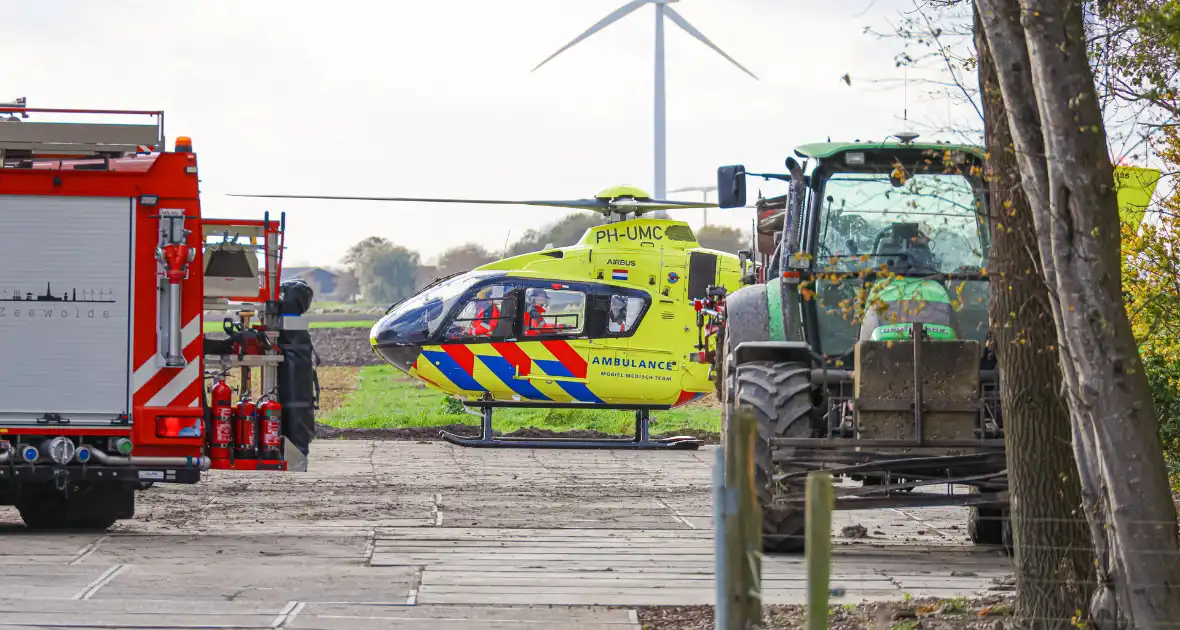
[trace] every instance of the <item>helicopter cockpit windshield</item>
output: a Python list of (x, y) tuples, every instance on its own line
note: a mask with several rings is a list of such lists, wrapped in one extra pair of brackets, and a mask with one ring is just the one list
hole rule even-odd
[(492, 276), (503, 275), (501, 271), (473, 271), (453, 277), (433, 286), (427, 288), (394, 307), (378, 324), (379, 330), (377, 341), (381, 344), (414, 344), (421, 343), (435, 334), (441, 326), (443, 320), (462, 295), (475, 284)]

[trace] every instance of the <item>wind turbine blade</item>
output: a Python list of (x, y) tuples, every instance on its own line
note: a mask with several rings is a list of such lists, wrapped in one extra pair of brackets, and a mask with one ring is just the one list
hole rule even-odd
[(713, 43), (670, 6), (665, 5), (664, 8), (665, 15), (686, 32), (722, 56), (754, 79), (759, 81), (758, 77), (748, 70)]
[(619, 8), (592, 26), (583, 33), (547, 58), (531, 70), (535, 71), (548, 62), (566, 50), (570, 48), (628, 14), (634, 11), (652, 0), (634, 0)]

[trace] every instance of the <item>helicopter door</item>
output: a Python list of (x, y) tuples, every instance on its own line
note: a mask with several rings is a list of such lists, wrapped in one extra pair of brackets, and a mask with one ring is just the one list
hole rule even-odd
[(529, 382), (550, 401), (564, 402), (603, 403), (602, 399), (589, 388), (589, 340), (585, 338), (586, 330), (587, 294), (566, 284), (555, 283), (546, 287), (537, 286), (525, 288), (520, 319), (520, 333), (516, 345), (530, 364), (527, 375), (518, 369), (518, 378)]
[(689, 274), (687, 296), (689, 300), (707, 297), (707, 287), (717, 284), (718, 257), (714, 254), (699, 252), (689, 252)]
[(608, 388), (612, 398), (621, 402), (644, 404), (661, 404), (673, 402), (680, 392), (681, 370), (677, 349), (667, 339), (677, 322), (667, 320), (663, 313), (669, 312), (675, 301), (655, 295), (651, 297), (652, 301), (636, 295), (611, 294), (604, 338), (595, 340), (604, 349), (600, 377), (604, 388)]
[(457, 387), (485, 389), (497, 399), (507, 399), (517, 395), (529, 397), (530, 391), (521, 392), (514, 382), (514, 366), (510, 359), (514, 354), (502, 352), (502, 347), (514, 337), (514, 323), (517, 311), (517, 302), (513, 285), (493, 284), (479, 288), (450, 323), (445, 332), (442, 351), (452, 358), (449, 372), (443, 371), (442, 376), (453, 382)]

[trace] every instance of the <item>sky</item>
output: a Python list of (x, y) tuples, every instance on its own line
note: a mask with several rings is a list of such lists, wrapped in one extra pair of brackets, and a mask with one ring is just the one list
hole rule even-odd
[[(0, 101), (24, 95), (31, 107), (164, 110), (169, 148), (177, 135), (191, 136), (199, 162), (203, 213), (208, 217), (260, 218), (264, 211), (287, 213), (286, 266), (335, 265), (350, 245), (372, 234), (419, 251), (426, 263), (450, 247), (473, 241), (497, 252), (527, 231), (563, 217), (569, 210), (531, 207), (239, 198), (226, 195), (265, 193), (514, 199), (584, 199), (609, 186), (632, 184), (653, 192), (653, 136), (654, 6), (644, 6), (532, 72), (532, 68), (626, 0), (450, 0), (446, 2), (277, 0), (174, 2), (151, 0), (41, 0), (5, 7), (0, 32), (9, 54), (0, 70)], [(742, 163), (751, 171), (781, 171), (794, 146), (824, 140), (878, 140), (904, 130), (918, 131), (924, 140), (949, 138), (929, 132), (929, 123), (980, 125), (969, 108), (928, 94), (916, 81), (923, 73), (895, 66), (901, 42), (865, 34), (865, 26), (888, 32), (914, 0), (835, 0), (824, 3), (776, 0), (680, 0), (671, 6), (759, 79), (752, 78), (666, 20), (667, 188), (715, 185), (717, 166)], [(709, 222), (750, 229), (752, 209), (709, 210)], [(749, 193), (783, 194), (783, 184), (750, 179)], [(694, 227), (702, 225), (701, 209), (671, 212)], [(701, 200), (700, 192), (670, 193), (672, 199)]]

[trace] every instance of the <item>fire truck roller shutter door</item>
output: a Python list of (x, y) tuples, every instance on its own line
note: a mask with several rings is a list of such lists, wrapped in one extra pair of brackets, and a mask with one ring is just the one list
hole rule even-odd
[[(109, 424), (113, 418), (128, 411), (131, 368), (130, 335), (133, 199), (127, 198), (21, 195), (0, 197), (0, 353), (10, 364), (0, 382), (0, 423), (30, 424), (46, 413), (60, 413), (74, 424)], [(188, 383), (200, 376), (192, 369), (177, 375)]]

